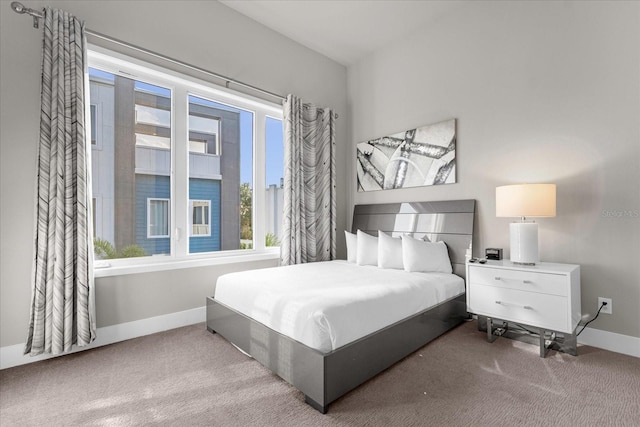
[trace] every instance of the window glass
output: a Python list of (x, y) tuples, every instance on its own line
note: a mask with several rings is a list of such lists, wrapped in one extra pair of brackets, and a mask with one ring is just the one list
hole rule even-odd
[(253, 112), (218, 102), (201, 96), (189, 95), (189, 199), (209, 202), (211, 219), (205, 239), (195, 232), (197, 228), (192, 225), (189, 253), (253, 248), (252, 218), (251, 213), (252, 194), (251, 185), (243, 189), (245, 180), (252, 183), (253, 157)]
[(92, 194), (101, 200), (101, 215), (94, 214), (95, 231), (97, 246), (103, 249), (98, 258), (123, 258), (167, 254), (171, 254), (170, 227), (171, 172), (171, 91), (166, 88), (90, 67), (89, 71), (91, 104), (101, 106), (91, 110), (97, 115), (92, 117), (92, 134), (100, 135), (100, 150), (94, 149), (92, 153)]
[[(242, 249), (251, 249), (254, 243), (253, 220), (253, 185), (254, 181), (253, 170), (253, 127), (254, 123), (253, 116), (250, 112), (241, 112), (240, 123), (242, 134), (241, 145), (240, 186), (239, 194), (240, 202), (241, 245)], [(257, 212), (264, 212), (261, 208)]]
[(266, 119), (266, 189), (266, 204), (265, 217), (266, 227), (265, 246), (280, 246), (280, 242), (282, 237), (282, 214), (284, 206), (283, 201), (284, 154), (283, 129), (282, 120), (276, 119), (268, 116)]

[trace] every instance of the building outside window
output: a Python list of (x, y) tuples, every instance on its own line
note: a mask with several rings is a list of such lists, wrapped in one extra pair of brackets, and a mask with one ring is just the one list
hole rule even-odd
[[(106, 245), (112, 249), (110, 259), (133, 256), (162, 257), (167, 261), (197, 253), (216, 253), (278, 246), (282, 206), (277, 201), (282, 192), (283, 159), (282, 118), (281, 107), (228, 93), (190, 77), (170, 72), (114, 54), (90, 50), (89, 65), (92, 154), (92, 181), (94, 197), (101, 201), (94, 211), (95, 235), (101, 246)], [(264, 188), (257, 198), (254, 188)], [(94, 135), (100, 146), (93, 145)]]

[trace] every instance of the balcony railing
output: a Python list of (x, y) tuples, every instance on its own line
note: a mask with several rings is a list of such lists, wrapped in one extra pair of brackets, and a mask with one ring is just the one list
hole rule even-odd
[[(170, 150), (143, 146), (136, 146), (135, 153), (136, 151), (136, 173), (152, 175), (160, 175), (169, 176), (171, 169), (171, 157)], [(217, 179), (221, 179), (220, 168), (220, 156), (216, 155), (201, 153), (189, 152), (189, 178)]]
[(192, 178), (215, 179), (221, 179), (222, 177), (220, 171), (220, 156), (218, 155), (190, 152), (189, 155), (189, 177)]

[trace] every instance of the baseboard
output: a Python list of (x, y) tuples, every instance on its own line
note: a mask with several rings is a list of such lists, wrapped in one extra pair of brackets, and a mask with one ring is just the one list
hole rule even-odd
[[(193, 324), (204, 322), (206, 318), (206, 306), (198, 308), (106, 327), (98, 328), (97, 333), (97, 339), (89, 346), (75, 348), (69, 353), (73, 353), (159, 332)], [(578, 343), (591, 346), (640, 358), (640, 338), (590, 328), (586, 328), (578, 338)], [(15, 345), (0, 347), (0, 369), (3, 369), (57, 357), (61, 355), (41, 355), (33, 357), (23, 355), (24, 343)]]
[(578, 338), (578, 343), (595, 347), (640, 358), (640, 338), (625, 335), (591, 328), (585, 328)]
[[(640, 358), (640, 338), (601, 330), (590, 328), (585, 328), (577, 338), (578, 344), (586, 345), (599, 348), (610, 351), (628, 355)], [(477, 321), (478, 316), (472, 313), (472, 318)], [(582, 330), (581, 326), (576, 329)]]
[[(126, 340), (184, 326), (205, 322), (206, 316), (206, 306), (175, 313), (99, 328), (96, 333), (97, 337), (95, 341), (88, 346), (76, 347), (68, 354), (86, 350)], [(32, 357), (23, 354), (25, 343), (15, 345), (0, 347), (0, 369), (3, 369), (48, 359), (64, 355), (41, 355)]]

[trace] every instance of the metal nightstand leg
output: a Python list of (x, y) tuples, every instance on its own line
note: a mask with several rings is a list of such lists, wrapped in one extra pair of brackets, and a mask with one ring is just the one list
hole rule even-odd
[[(490, 343), (494, 342), (498, 337), (503, 337), (520, 341), (539, 346), (539, 356), (545, 358), (550, 349), (575, 356), (577, 356), (577, 333), (569, 334), (533, 327), (523, 330), (522, 326), (514, 323), (510, 325), (511, 323), (488, 317), (479, 315), (477, 326), (479, 331), (486, 332), (487, 340)], [(512, 325), (514, 329), (510, 329)]]
[(569, 335), (567, 334), (564, 335), (564, 341), (559, 347), (559, 351), (569, 354), (573, 356), (578, 356), (577, 349), (577, 336), (574, 330), (574, 333)]
[(492, 342), (494, 342), (497, 338), (497, 336), (493, 335), (492, 330), (492, 319), (489, 317), (487, 317), (487, 341), (491, 343)]
[[(554, 350), (572, 355), (573, 356), (577, 356), (577, 337), (575, 333), (571, 334), (563, 334), (559, 338), (557, 333), (552, 331), (547, 331), (540, 328), (539, 333), (540, 357), (545, 357), (549, 350)], [(546, 340), (546, 333), (550, 332), (550, 337)]]
[(549, 350), (546, 344), (545, 336), (546, 332), (544, 329), (540, 328), (539, 331), (539, 343), (540, 357), (544, 358)]
[(487, 317), (486, 327), (487, 331), (487, 341), (490, 343), (494, 342), (497, 338), (501, 336), (507, 331), (508, 327), (507, 323), (503, 322), (502, 327), (493, 328), (493, 318)]

